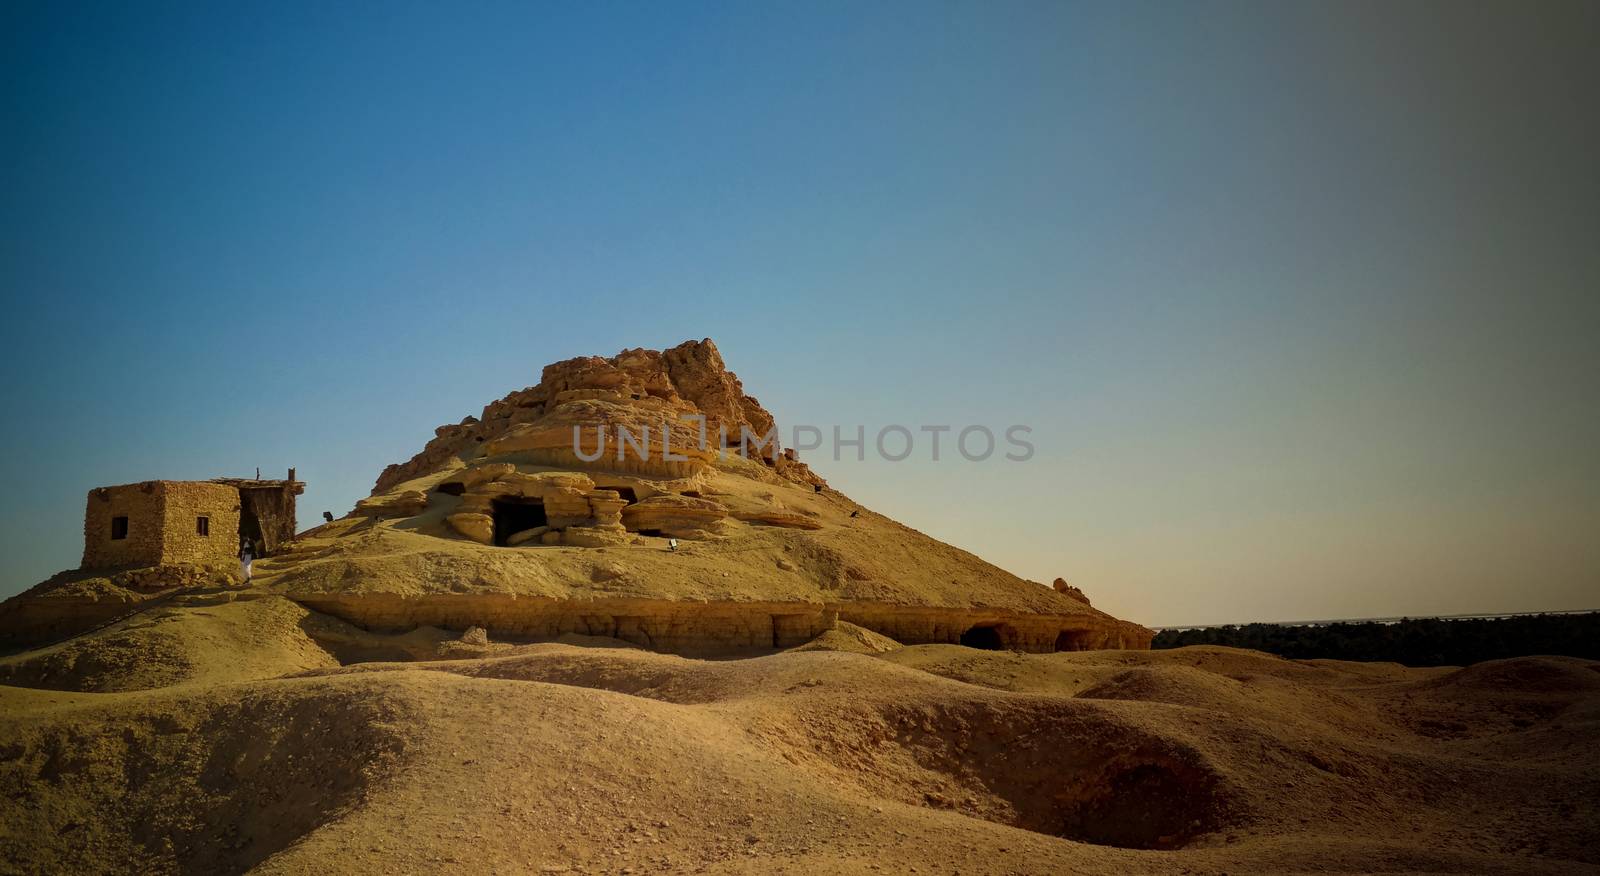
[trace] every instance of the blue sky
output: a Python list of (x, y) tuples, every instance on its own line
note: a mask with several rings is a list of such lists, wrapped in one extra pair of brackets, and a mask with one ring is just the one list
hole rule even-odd
[(812, 459), (818, 471), (859, 501), (1033, 579), (1068, 576), (1103, 606), (1149, 624), (1600, 607), (1600, 106), (1599, 15), (1592, 4), (662, 4), (8, 4), (0, 12), (0, 357), (6, 373), (0, 512), (0, 596), (78, 563), (83, 493), (105, 483), (300, 470), (303, 524), (349, 509), (385, 464), (407, 458), (441, 425), (534, 381), (547, 361), (708, 337), (782, 424), (1030, 424), (1038, 454), (1026, 464)]

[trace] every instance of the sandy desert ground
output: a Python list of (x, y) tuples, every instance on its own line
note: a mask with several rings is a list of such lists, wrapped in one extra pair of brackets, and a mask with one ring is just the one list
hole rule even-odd
[(1600, 663), (1538, 656), (1458, 669), (1290, 660), (1222, 648), (1029, 655), (938, 645), (905, 647), (846, 626), (803, 648), (712, 661), (662, 655), (599, 639), (445, 650), (465, 659), (375, 663), (373, 656), (437, 652), (446, 634), (422, 630), (393, 639), (364, 632), (265, 591), (187, 595), (95, 632), (0, 661), (0, 868), (19, 873), (1076, 873), (1417, 872), (1576, 873), (1600, 870)]

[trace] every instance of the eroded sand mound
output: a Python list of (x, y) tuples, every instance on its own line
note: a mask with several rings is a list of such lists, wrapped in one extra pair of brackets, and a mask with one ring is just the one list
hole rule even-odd
[(797, 651), (843, 651), (866, 654), (880, 654), (898, 650), (904, 646), (888, 637), (846, 622), (840, 621), (833, 629), (826, 631), (811, 641), (790, 650)]
[(331, 631), (338, 622), (317, 615), (281, 597), (247, 594), (241, 600), (228, 593), (175, 600), (104, 628), (47, 647), (0, 659), (0, 684), (77, 691), (120, 691), (150, 689), (184, 683), (237, 681), (274, 677), (305, 669), (338, 665), (339, 661), (308, 634), (312, 626)]
[(1, 861), (8, 872), (53, 873), (167, 872), (172, 873), (240, 873), (360, 805), (365, 793), (398, 767), (407, 745), (409, 696), (401, 683), (354, 684), (320, 680), (186, 689), (142, 694), (76, 694), (0, 688), (5, 717), (0, 754)]
[[(847, 630), (822, 647), (708, 662), (594, 640), (525, 645), (490, 644), (498, 656), (403, 663), (407, 656), (467, 652), (424, 635), (385, 641), (279, 599), (155, 609), (109, 629), (5, 661), (13, 683), (101, 689), (99, 694), (0, 686), (0, 869), (28, 872), (575, 872), (842, 873), (1281, 872), (1285, 871), (1590, 872), (1599, 864), (1600, 761), (1591, 742), (1600, 726), (1600, 663), (1532, 657), (1456, 670), (1291, 661), (1221, 648), (1028, 655), (933, 644), (854, 654), (877, 641)], [(169, 660), (191, 668), (162, 675), (152, 665)]]

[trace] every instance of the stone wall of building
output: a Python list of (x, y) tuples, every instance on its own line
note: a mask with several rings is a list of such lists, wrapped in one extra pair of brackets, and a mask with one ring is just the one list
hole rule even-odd
[[(162, 544), (160, 562), (165, 563), (191, 563), (209, 565), (225, 565), (235, 561), (239, 547), (240, 494), (238, 490), (229, 485), (201, 482), (162, 482), (160, 492), (164, 500), (162, 506)], [(207, 518), (207, 534), (200, 534), (198, 520), (202, 517)]]
[[(228, 485), (200, 482), (149, 481), (136, 484), (97, 488), (87, 495), (84, 529), (85, 545), (81, 569), (98, 569), (183, 563), (225, 565), (237, 556), (240, 500), (238, 490)], [(206, 533), (201, 534), (198, 518), (207, 518)], [(125, 530), (116, 522), (120, 517), (126, 520)]]
[[(99, 488), (90, 491), (87, 498), (84, 527), (84, 550), (81, 568), (103, 568), (138, 565), (156, 565), (161, 562), (162, 546), (162, 509), (161, 481), (149, 481), (141, 483)], [(116, 518), (126, 518), (127, 530), (114, 532)], [(122, 538), (113, 538), (113, 534), (121, 534)]]

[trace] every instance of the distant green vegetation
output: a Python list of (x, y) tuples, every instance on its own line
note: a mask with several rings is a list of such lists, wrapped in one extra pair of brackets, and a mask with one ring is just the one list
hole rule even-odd
[(1392, 661), (1411, 666), (1466, 665), (1486, 660), (1533, 655), (1564, 655), (1600, 660), (1600, 612), (1575, 615), (1538, 615), (1491, 619), (1406, 619), (1393, 623), (1341, 622), (1312, 626), (1291, 626), (1262, 623), (1184, 630), (1163, 630), (1155, 636), (1152, 648), (1161, 649), (1198, 645), (1219, 645), (1258, 650), (1294, 659), (1324, 658), (1357, 661)]

